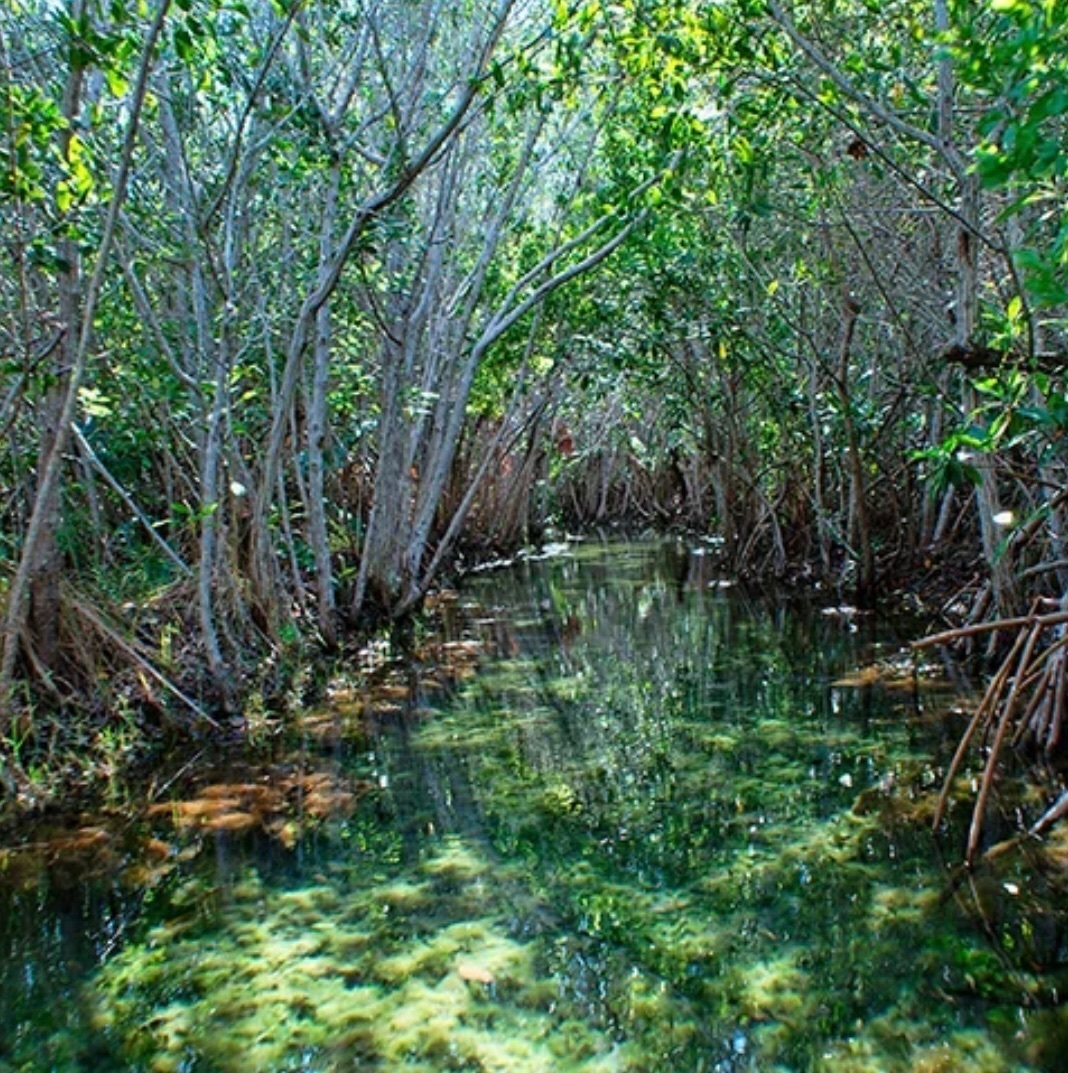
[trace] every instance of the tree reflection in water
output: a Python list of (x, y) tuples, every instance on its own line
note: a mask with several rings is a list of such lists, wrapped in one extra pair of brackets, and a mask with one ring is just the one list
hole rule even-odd
[[(704, 558), (676, 545), (573, 546), (566, 554), (472, 576), (441, 612), (444, 633), (420, 639), (407, 661), (380, 650), (372, 669), (303, 720), (303, 733), (261, 758), (174, 788), (169, 807), (153, 806), (120, 838), (112, 834), (98, 876), (64, 874), (59, 860), (4, 891), (1, 1069), (290, 1070), (1018, 1070), (1055, 1068), (1064, 1024), (1052, 971), (1064, 950), (1057, 872), (1009, 857), (950, 896), (927, 825), (954, 730), (942, 730), (951, 695), (902, 686), (893, 673), (900, 642), (886, 625), (720, 584)], [(987, 934), (963, 908), (975, 892)]]

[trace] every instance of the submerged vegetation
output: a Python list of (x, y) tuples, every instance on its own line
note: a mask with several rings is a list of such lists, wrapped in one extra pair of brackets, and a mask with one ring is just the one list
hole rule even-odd
[[(139, 858), (133, 882), (149, 905), (131, 942), (120, 919), (83, 974), (70, 1023), (93, 1031), (74, 1045), (55, 1024), (56, 1065), (214, 1069), (261, 1045), (266, 1065), (338, 1069), (366, 1050), (367, 1062), (429, 1068), (1042, 1068), (1064, 1029), (1050, 967), (1060, 962), (1061, 927), (1042, 899), (1056, 900), (1065, 858), (1063, 752), (1068, 709), (1068, 2), (1066, 0), (8, 0), (0, 7), (0, 818), (22, 843), (2, 858), (14, 878), (97, 856), (104, 874)], [(573, 598), (552, 585), (515, 630), (486, 611), (484, 634), (465, 623), (453, 585), (494, 586), (501, 574), (473, 572), (525, 549), (563, 550), (569, 533), (679, 532), (714, 572), (697, 613), (683, 575), (676, 617), (657, 639), (671, 588), (637, 571)], [(865, 653), (821, 672), (817, 717), (799, 655), (830, 662), (828, 630), (863, 629), (876, 605), (912, 612), (914, 659), (936, 660), (967, 686), (966, 715), (927, 737), (905, 651)], [(914, 884), (881, 871), (895, 854), (919, 861), (930, 827), (965, 864), (945, 899), (969, 893), (1011, 974), (986, 948), (943, 937), (914, 951), (920, 970), (945, 966), (937, 995), (902, 977), (891, 953), (911, 925), (950, 910), (918, 863)], [(286, 880), (243, 859), (219, 882), (199, 862), (201, 848), (267, 844), (283, 869), (326, 846), (361, 845), (334, 878), (298, 866)], [(729, 585), (776, 581), (817, 598), (828, 615), (775, 621), (758, 612), (731, 631)], [(278, 929), (295, 978), (252, 964), (271, 942), (254, 912), (293, 919), (343, 901), (336, 936)], [(383, 747), (407, 750), (401, 767), (416, 794), (353, 758), (352, 741), (387, 726)], [(619, 603), (630, 629), (606, 642), (610, 665), (592, 656), (589, 623)], [(248, 1004), (239, 981), (279, 987), (289, 1015), (274, 1036), (271, 1005)], [(0, 1069), (33, 1067), (22, 1038), (0, 1042)], [(886, 964), (861, 979), (845, 961), (862, 948)], [(293, 1029), (294, 991), (326, 1018)], [(29, 814), (52, 814), (60, 833), (31, 836)], [(204, 1053), (215, 1002), (228, 1030)], [(220, 961), (198, 962), (201, 937), (218, 940)], [(808, 939), (782, 918), (784, 904), (814, 929)], [(443, 1021), (419, 1013), (418, 996), (438, 1001)], [(447, 879), (449, 861), (468, 861), (471, 875)], [(76, 815), (87, 800), (118, 816)], [(876, 720), (870, 738), (842, 717)], [(551, 919), (572, 937), (554, 948)]]
[(81, 864), (38, 885), (9, 857), (0, 889), (0, 1070), (385, 1070), (620, 1071), (774, 1070), (1024, 1073), (1060, 1069), (1064, 870), (1004, 856), (948, 895), (927, 827), (953, 740), (943, 725), (954, 694), (907, 691), (848, 681), (858, 662), (899, 656), (901, 639), (777, 600), (710, 587), (707, 562), (675, 547), (591, 547), (469, 583), (443, 643), (479, 652), (479, 674), (458, 677), (447, 692), (423, 687), (437, 672), (395, 665), (362, 700), (349, 691), (307, 717), (311, 732), (276, 743), (274, 758), (222, 785), (211, 768), (182, 774), (125, 830), (83, 835)]

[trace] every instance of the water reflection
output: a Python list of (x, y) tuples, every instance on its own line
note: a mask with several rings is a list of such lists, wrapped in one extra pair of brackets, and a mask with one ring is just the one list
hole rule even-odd
[[(943, 744), (938, 700), (857, 668), (893, 667), (900, 640), (866, 618), (802, 606), (720, 585), (706, 558), (672, 545), (589, 547), (474, 577), (440, 610), (445, 629), (403, 662), (369, 650), (368, 674), (304, 720), (302, 735), (272, 755), (204, 773), (106, 842), (109, 855), (96, 880), (53, 867), (9, 885), (1, 911), (0, 1070), (369, 1070), (892, 1071), (1059, 1069), (1064, 1021), (1057, 989), (1065, 942), (1057, 873), (1021, 859), (948, 890), (927, 829)], [(985, 904), (985, 936), (952, 896), (972, 893)]]

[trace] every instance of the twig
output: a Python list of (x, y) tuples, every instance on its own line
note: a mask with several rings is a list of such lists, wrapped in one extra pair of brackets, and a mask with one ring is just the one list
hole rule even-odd
[(1046, 723), (1049, 698), (1048, 691), (1054, 665), (1048, 662), (1041, 672), (1032, 673), (1022, 682), (1021, 691), (1025, 691), (1037, 683), (1031, 699), (1020, 720), (1012, 741), (1014, 747), (1020, 744), (1027, 733), (1034, 725), (1037, 715), (1039, 719), (1039, 724), (1034, 735), (1037, 740)]
[(118, 480), (103, 463), (81, 429), (77, 424), (72, 424), (72, 430), (75, 440), (90, 464), (94, 467), (140, 523), (150, 537), (178, 569), (185, 575), (191, 574), (192, 570), (169, 543), (162, 536)]
[(1055, 750), (1060, 740), (1066, 698), (1065, 694), (1068, 687), (1068, 674), (1065, 669), (1063, 656), (1062, 654), (1060, 672), (1057, 678), (1056, 690), (1052, 707), (1053, 719), (1049, 734), (1046, 740), (1046, 751), (1049, 755)]
[(148, 800), (157, 800), (173, 785), (198, 763), (204, 754), (204, 750), (201, 749), (175, 773), (161, 785), (154, 785), (148, 794)]
[(116, 630), (105, 621), (98, 611), (77, 597), (71, 599), (73, 608), (124, 652), (140, 667), (160, 684), (164, 688), (173, 694), (197, 716), (218, 731), (222, 731), (221, 725), (146, 658)]
[(1040, 834), (1058, 820), (1068, 813), (1068, 791), (1065, 791), (1058, 799), (1029, 829), (1028, 834), (1033, 835)]
[(1048, 573), (1068, 568), (1068, 559), (1058, 559), (1037, 564), (1024, 570), (1020, 574), (1020, 579), (1022, 580)]

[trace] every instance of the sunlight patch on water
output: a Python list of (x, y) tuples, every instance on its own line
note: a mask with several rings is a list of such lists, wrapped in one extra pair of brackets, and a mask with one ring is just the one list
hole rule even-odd
[[(0, 1038), (0, 1071), (136, 1073), (412, 1073), (1061, 1073), (1068, 1031), (1058, 966), (1065, 961), (1064, 885), (1026, 843), (1009, 847), (993, 869), (961, 875), (939, 865), (928, 827), (951, 735), (941, 732), (937, 690), (920, 696), (855, 670), (895, 659), (893, 642), (805, 609), (710, 588), (694, 569), (706, 560), (632, 546), (623, 552), (578, 546), (573, 554), (474, 577), (449, 612), (460, 635), (429, 639), (411, 665), (377, 649), (366, 680), (339, 685), (329, 708), (309, 714), (272, 760), (173, 789), (173, 801), (148, 809), (133, 844), (164, 848), (147, 884), (104, 893), (102, 938), (63, 975), (62, 918), (23, 880), (18, 903), (41, 924), (6, 948), (22, 959), (19, 982), (55, 971), (56, 1002), (42, 983), (19, 992)], [(121, 840), (86, 825), (76, 844), (95, 838), (132, 883)], [(1068, 835), (1050, 837), (1047, 861), (1068, 860)], [(73, 885), (84, 904), (96, 888)]]

